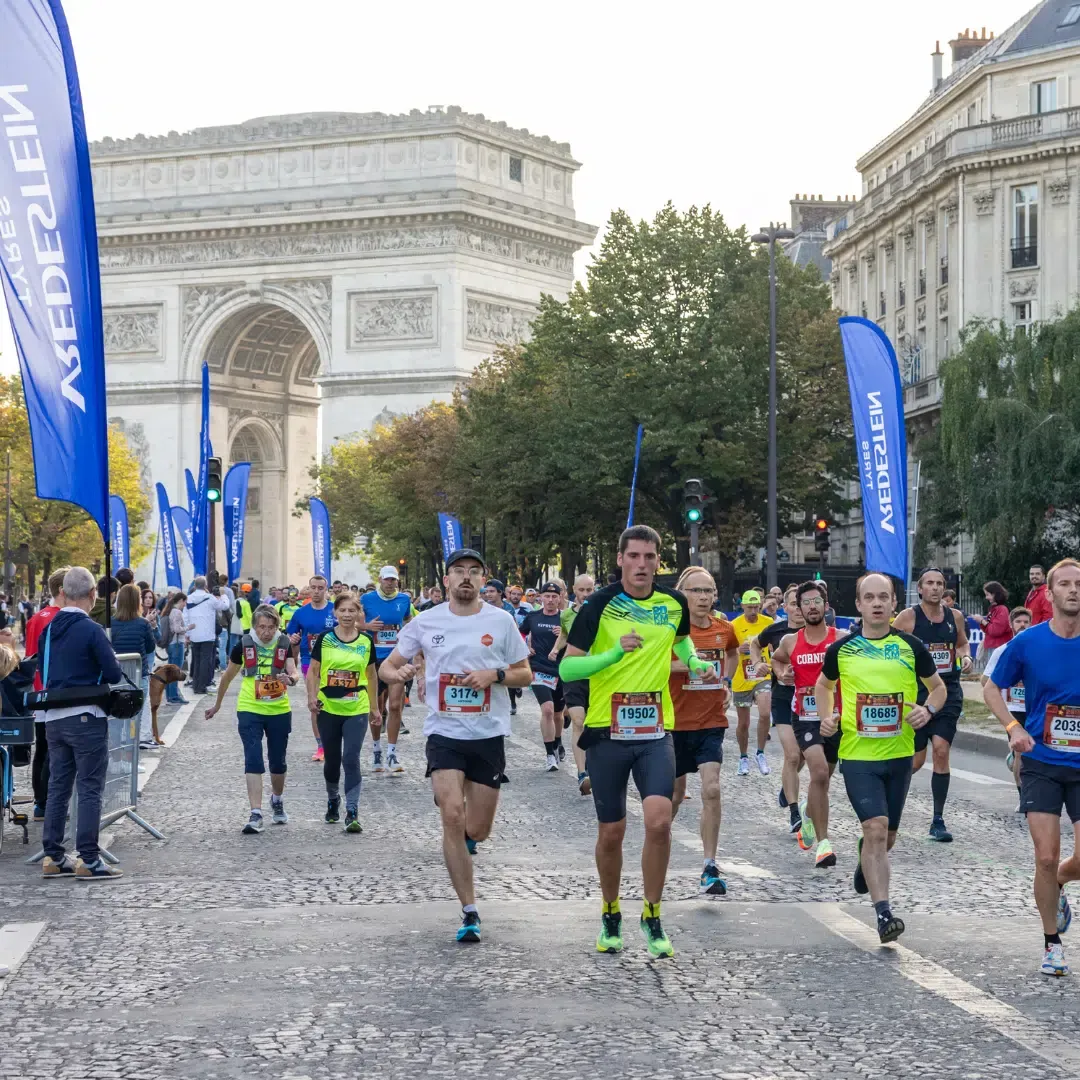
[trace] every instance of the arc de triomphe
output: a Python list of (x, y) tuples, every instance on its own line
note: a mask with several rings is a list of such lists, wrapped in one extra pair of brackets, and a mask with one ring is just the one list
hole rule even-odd
[(290, 515), (294, 501), (309, 490), (308, 469), (335, 439), (368, 429), (376, 419), (447, 397), (495, 345), (523, 339), (542, 293), (565, 297), (573, 279), (573, 254), (594, 239), (596, 229), (574, 218), (571, 181), (578, 166), (566, 145), (449, 107), (404, 115), (323, 113), (260, 118), (244, 124), (94, 143), (92, 157), (100, 243), (110, 422), (122, 426), (144, 463), (144, 483), (164, 482), (173, 504), (186, 504), (183, 467), (196, 468), (198, 448), (200, 369), (205, 359), (211, 370), (211, 434), (214, 450), (225, 462), (253, 462), (243, 573), (270, 584), (305, 580), (311, 565), (310, 522)]

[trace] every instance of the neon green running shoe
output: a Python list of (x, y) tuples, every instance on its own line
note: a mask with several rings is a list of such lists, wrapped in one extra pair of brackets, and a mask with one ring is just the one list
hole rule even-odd
[(806, 811), (806, 802), (804, 799), (800, 804), (800, 813), (803, 821), (801, 832), (800, 847), (804, 850), (808, 850), (815, 845), (817, 840), (816, 833), (813, 823)]
[(643, 916), (640, 921), (640, 929), (645, 939), (651, 956), (655, 958), (674, 957), (673, 948), (666, 934), (662, 928), (660, 918), (655, 916), (649, 917)]
[(620, 952), (623, 948), (623, 941), (621, 933), (621, 913), (614, 912), (602, 914), (602, 928), (596, 942), (597, 951), (603, 953), (613, 953)]

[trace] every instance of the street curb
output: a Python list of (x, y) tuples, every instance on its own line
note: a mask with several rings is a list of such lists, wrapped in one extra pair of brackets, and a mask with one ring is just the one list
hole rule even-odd
[(964, 729), (960, 727), (955, 736), (952, 744), (954, 748), (981, 753), (1004, 756), (1008, 751), (1008, 742), (1004, 735)]

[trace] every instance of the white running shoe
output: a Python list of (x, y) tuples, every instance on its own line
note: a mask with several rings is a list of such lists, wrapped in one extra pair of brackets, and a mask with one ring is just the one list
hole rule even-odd
[(749, 760), (746, 755), (740, 757), (737, 773), (740, 776), (748, 776), (750, 771)]
[(756, 761), (759, 771), (762, 776), (766, 776), (770, 774), (771, 770), (764, 751), (758, 750), (756, 754)]
[(557, 756), (554, 754), (548, 754), (546, 757), (546, 771), (549, 773), (559, 771), (559, 764)]
[(378, 774), (384, 774), (387, 770), (383, 760), (383, 755), (381, 750), (377, 749), (373, 751), (373, 757), (372, 761), (373, 773)]
[(396, 751), (389, 751), (387, 755), (386, 765), (389, 772), (394, 775), (399, 775), (404, 773), (404, 768), (398, 759)]
[(1062, 943), (1053, 943), (1046, 947), (1044, 958), (1041, 965), (1041, 973), (1046, 975), (1059, 977), (1069, 975), (1069, 967), (1065, 961)]

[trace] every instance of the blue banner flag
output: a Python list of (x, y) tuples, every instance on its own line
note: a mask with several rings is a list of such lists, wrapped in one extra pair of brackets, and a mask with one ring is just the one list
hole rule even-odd
[(330, 526), (328, 510), (324, 502), (320, 498), (312, 497), (310, 503), (314, 559), (314, 574), (323, 576), (329, 579), (331, 563), (330, 548)]
[(208, 507), (207, 495), (208, 479), (208, 465), (210, 456), (209, 409), (209, 366), (205, 361), (202, 366), (201, 421), (200, 432), (200, 456), (198, 480), (196, 487), (196, 505), (191, 513), (193, 546), (192, 553), (194, 575), (205, 575), (207, 571), (209, 548)]
[(243, 558), (243, 551), (247, 493), (251, 467), (250, 463), (237, 463), (230, 468), (224, 480), (222, 504), (225, 526), (225, 541), (229, 579), (231, 583), (240, 577)]
[(171, 515), (175, 533), (180, 536), (189, 557), (194, 565), (194, 559), (193, 555), (194, 545), (192, 531), (192, 518), (186, 509), (174, 505), (171, 509)]
[(902, 389), (896, 355), (886, 335), (875, 323), (860, 317), (841, 317), (839, 323), (845, 357), (854, 424), (854, 435), (860, 474), (866, 549), (865, 565), (867, 570), (886, 573), (907, 583), (908, 573), (907, 490), (907, 452)]
[(463, 545), (461, 524), (455, 516), (445, 513), (439, 513), (438, 518), (444, 561), (454, 551), (460, 549)]
[(194, 477), (189, 469), (184, 469), (187, 494), (187, 512), (193, 518), (198, 500), (196, 481)]
[(182, 579), (177, 552), (173, 524), (173, 512), (170, 507), (166, 490), (162, 483), (156, 483), (159, 515), (159, 532), (165, 561), (166, 577), (169, 588), (182, 589)]
[(126, 505), (122, 497), (115, 495), (110, 495), (109, 501), (110, 511), (110, 543), (114, 573), (118, 568), (130, 568), (130, 552), (128, 515)]
[(60, 0), (0, 0), (0, 126), (5, 144), (0, 155), (0, 271), (18, 355), (31, 436), (37, 497), (70, 502), (83, 508), (108, 537), (108, 459), (104, 356), (97, 235), (89, 157), (79, 82), (66, 20)]
[(644, 430), (643, 425), (639, 424), (637, 429), (632, 480), (630, 492), (629, 507), (627, 523), (627, 529), (633, 525), (634, 517), (634, 507), (637, 481), (643, 435)]

